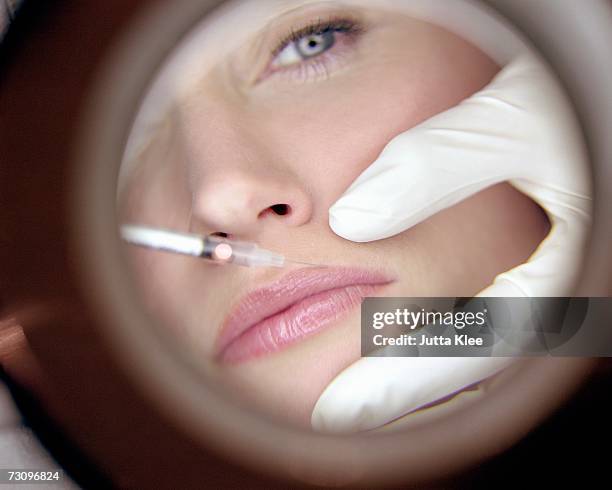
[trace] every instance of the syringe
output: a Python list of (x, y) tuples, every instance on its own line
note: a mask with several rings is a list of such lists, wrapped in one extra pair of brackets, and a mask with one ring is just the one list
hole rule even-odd
[(121, 236), (123, 240), (131, 244), (159, 250), (197, 257), (212, 261), (216, 263), (229, 263), (251, 267), (257, 266), (266, 267), (284, 267), (288, 262), (303, 265), (317, 267), (326, 267), (321, 265), (304, 262), (289, 260), (282, 255), (271, 251), (259, 248), (257, 244), (250, 242), (232, 240), (213, 235), (200, 235), (138, 225), (122, 225), (121, 230)]

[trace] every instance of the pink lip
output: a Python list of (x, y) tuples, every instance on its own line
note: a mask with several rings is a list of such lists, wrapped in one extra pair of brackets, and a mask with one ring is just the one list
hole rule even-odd
[(302, 269), (289, 273), (276, 282), (252, 292), (242, 299), (229, 315), (223, 325), (217, 343), (217, 357), (221, 362), (237, 363), (274, 352), (314, 334), (338, 319), (361, 303), (362, 298), (372, 294), (382, 286), (391, 283), (392, 279), (380, 273), (356, 269), (336, 268)]

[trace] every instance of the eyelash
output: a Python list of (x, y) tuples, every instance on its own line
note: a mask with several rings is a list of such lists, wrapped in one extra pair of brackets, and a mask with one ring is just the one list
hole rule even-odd
[[(358, 22), (352, 19), (340, 17), (326, 20), (319, 19), (297, 30), (292, 29), (290, 33), (281, 39), (271, 53), (271, 59), (273, 60), (286, 48), (292, 43), (296, 43), (308, 36), (321, 35), (331, 32), (335, 34), (345, 34), (349, 39), (354, 39), (363, 33), (363, 26)], [(275, 72), (285, 72), (298, 70), (302, 71), (305, 79), (310, 74), (306, 72), (314, 69), (315, 73), (323, 72), (327, 74), (328, 68), (324, 59), (328, 52), (335, 49), (335, 45), (320, 54), (286, 67), (276, 69)]]
[(329, 31), (353, 34), (360, 32), (362, 30), (360, 25), (356, 21), (346, 18), (334, 18), (326, 21), (319, 19), (304, 27), (297, 30), (291, 30), (291, 32), (278, 42), (276, 47), (272, 52), (273, 57), (277, 55), (292, 42), (296, 42), (304, 37), (312, 35), (319, 35)]

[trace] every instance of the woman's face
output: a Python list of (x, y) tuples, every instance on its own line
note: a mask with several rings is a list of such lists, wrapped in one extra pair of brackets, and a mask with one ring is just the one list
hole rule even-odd
[[(347, 241), (334, 234), (328, 225), (328, 209), (394, 136), (453, 106), (486, 85), (500, 69), (477, 48), (438, 27), (389, 11), (357, 6), (357, 2), (275, 1), (257, 1), (257, 16), (249, 15), (243, 3), (231, 8), (232, 24), (220, 15), (205, 28), (230, 36), (233, 31), (247, 39), (239, 47), (208, 43), (200, 47), (198, 76), (178, 98), (127, 180), (120, 197), (120, 220), (200, 233), (223, 233), (234, 239), (252, 241), (295, 260), (327, 265), (327, 269), (294, 265), (281, 269), (213, 265), (202, 260), (129, 247), (129, 256), (146, 305), (197, 358), (209, 375), (249, 404), (307, 427), (314, 403), (332, 378), (361, 355), (359, 301), (362, 296), (471, 296), (489, 284), (496, 275), (525, 261), (546, 234), (548, 220), (534, 203), (504, 183), (491, 188), (392, 238), (364, 244)], [(249, 327), (237, 341), (232, 338)]]

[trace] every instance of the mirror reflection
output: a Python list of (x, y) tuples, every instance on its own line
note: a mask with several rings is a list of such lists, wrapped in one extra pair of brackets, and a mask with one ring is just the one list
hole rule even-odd
[[(360, 360), (360, 303), (363, 297), (473, 296), (489, 287), (499, 275), (527, 263), (550, 235), (555, 216), (539, 202), (536, 186), (526, 189), (509, 181), (541, 161), (503, 160), (521, 140), (530, 124), (549, 124), (528, 111), (508, 114), (503, 95), (532, 97), (513, 86), (525, 79), (507, 74), (487, 97), (465, 104), (495, 82), (507, 66), (468, 40), (435, 23), (407, 14), (385, 2), (267, 1), (231, 2), (207, 19), (167, 63), (143, 103), (128, 144), (119, 181), (118, 210), (119, 222), (177, 231), (184, 235), (167, 238), (188, 255), (125, 244), (125, 251), (145, 305), (208, 376), (248, 406), (304, 428), (333, 431), (333, 426), (312, 417), (317, 402), (339, 373)], [(438, 402), (438, 408), (491, 383), (498, 368), (477, 373), (458, 398), (456, 385), (437, 400), (422, 399), (421, 405)], [(448, 117), (416, 143), (407, 139), (406, 148), (388, 146), (395, 138), (439, 116)], [(495, 169), (487, 150), (499, 160), (499, 168), (516, 167), (483, 179), (479, 163)], [(528, 84), (539, 90), (537, 69), (514, 64), (512, 70), (526, 69)], [(438, 195), (447, 183), (456, 196), (445, 200)], [(574, 244), (581, 242), (586, 221), (578, 223)], [(366, 377), (355, 392), (382, 381)], [(425, 383), (431, 373), (406, 372), (406, 377), (422, 375)], [(341, 430), (371, 429), (355, 423)], [(138, 230), (132, 229), (132, 241), (138, 241)], [(577, 251), (567, 251), (575, 263)], [(364, 402), (354, 393), (356, 406)], [(451, 177), (438, 184), (439, 175)], [(403, 408), (410, 413), (421, 406)]]

